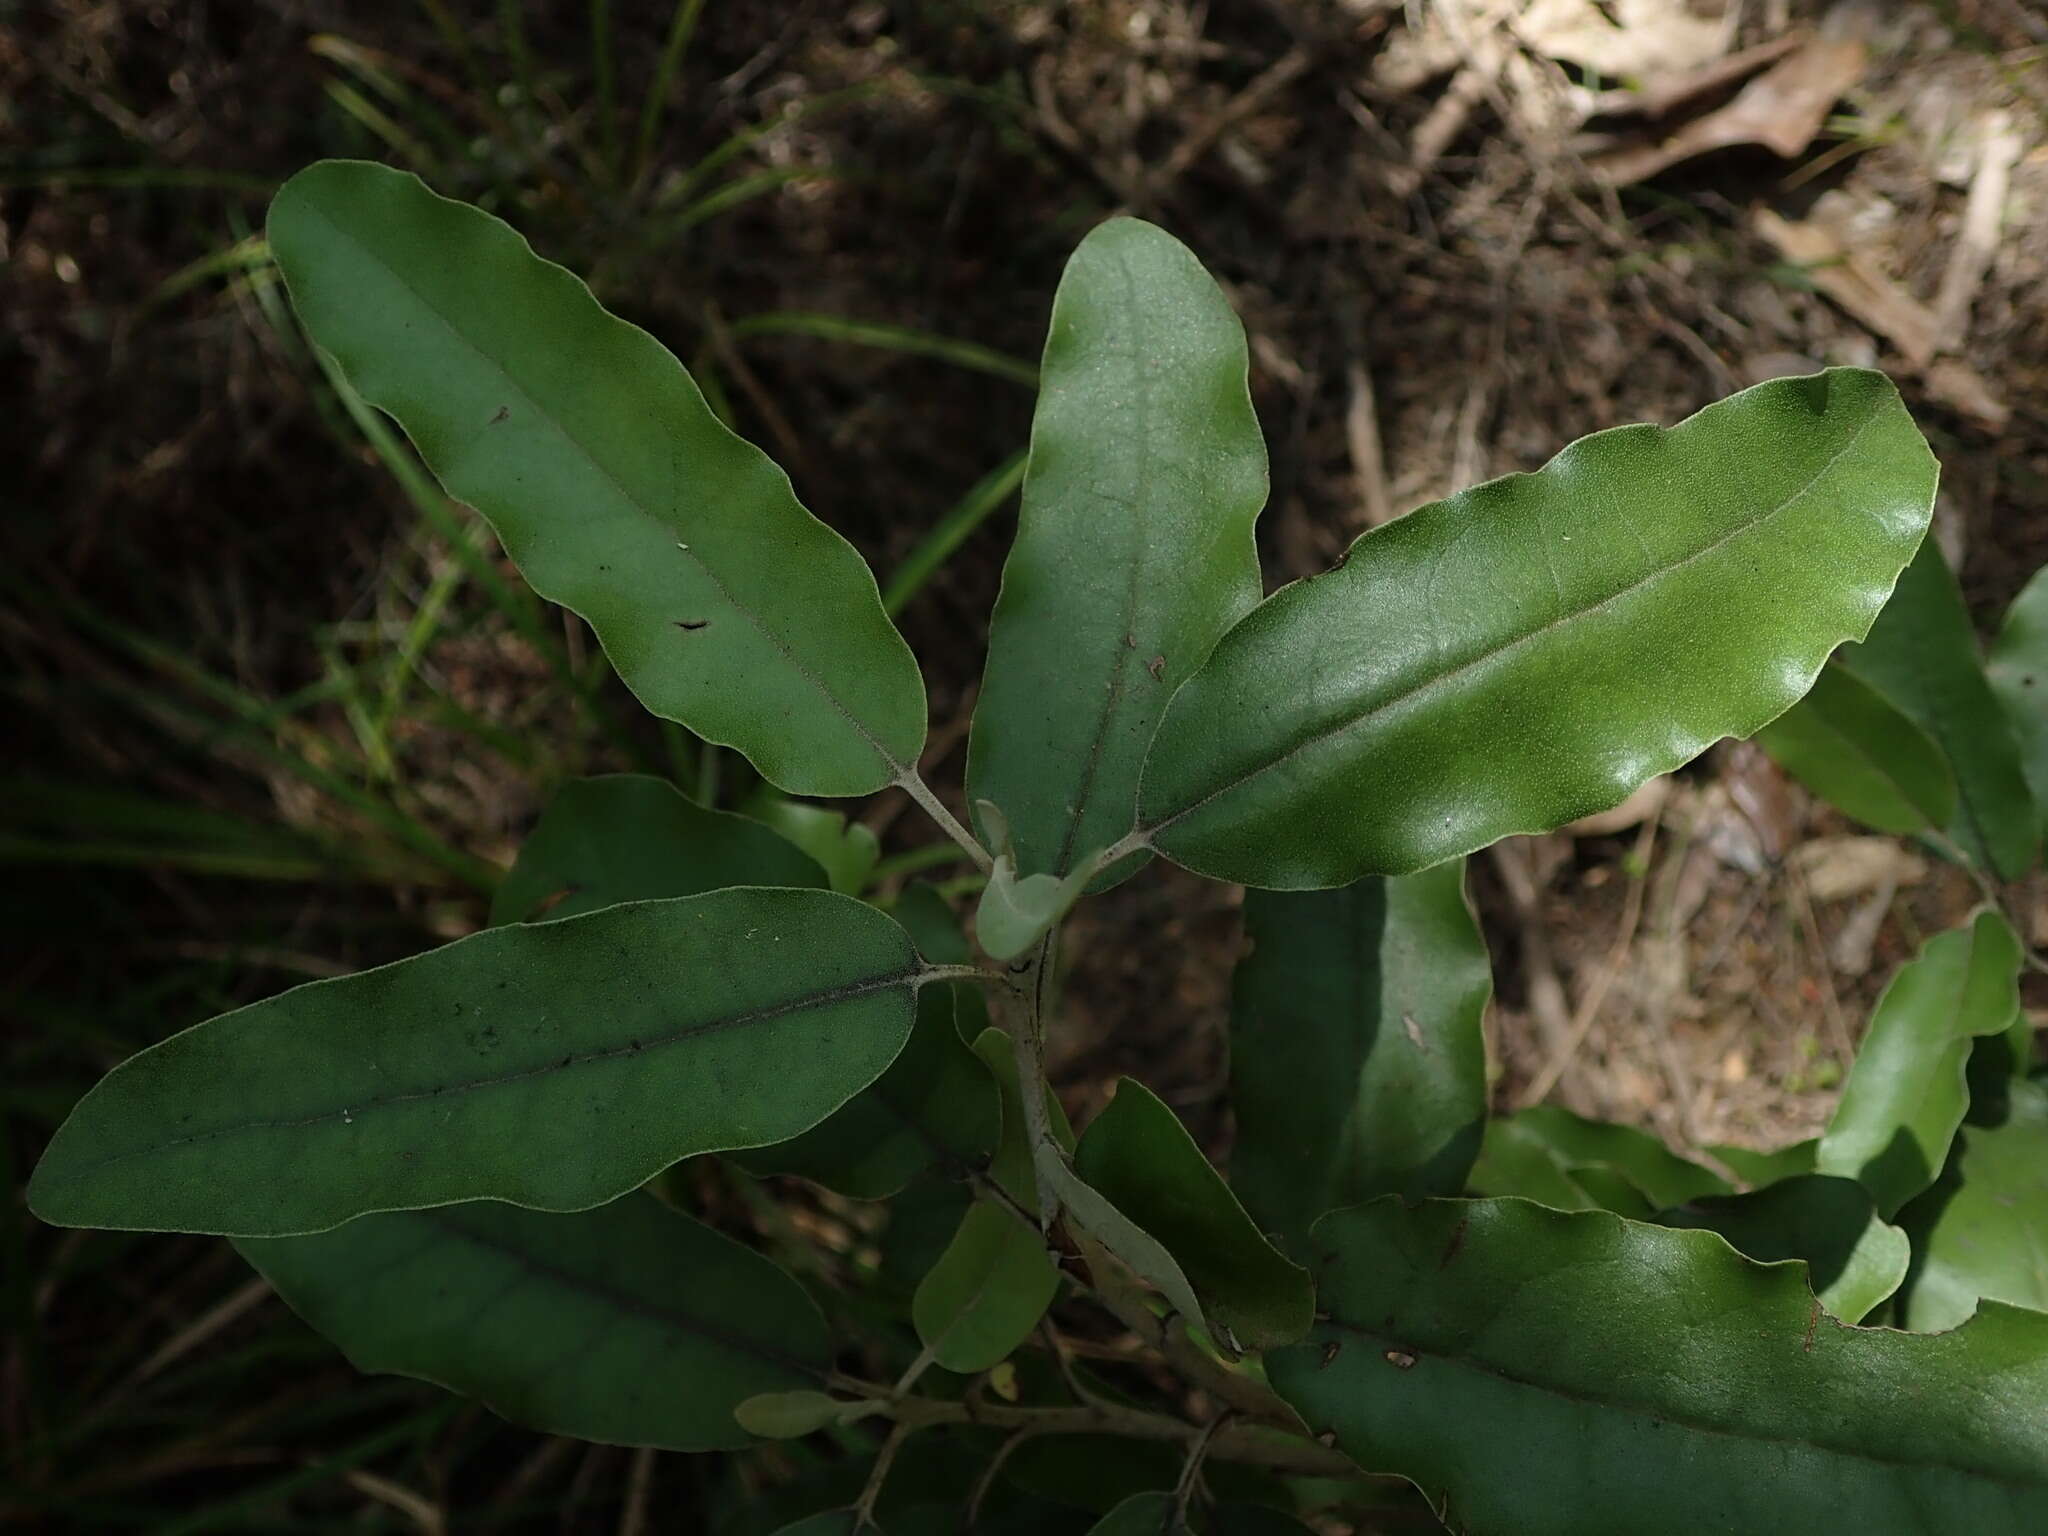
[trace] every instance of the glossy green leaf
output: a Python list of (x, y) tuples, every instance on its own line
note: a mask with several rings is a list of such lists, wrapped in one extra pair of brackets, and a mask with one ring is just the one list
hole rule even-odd
[(1315, 1291), (1306, 1271), (1283, 1256), (1264, 1237), (1172, 1110), (1134, 1078), (1123, 1078), (1112, 1099), (1083, 1133), (1073, 1158), (1077, 1175), (1171, 1253), (1201, 1303), (1210, 1334), (1239, 1349), (1259, 1350), (1300, 1338), (1310, 1325)]
[(1988, 658), (1986, 672), (2019, 750), (2021, 766), (2038, 814), (2048, 818), (2048, 566), (2035, 572), (2007, 611)]
[(992, 620), (988, 662), (969, 742), (969, 798), (998, 803), (1013, 825), (1020, 873), (1066, 875), (1088, 851), (1114, 843), (1131, 829), (1140, 767), (1168, 697), (1261, 595), (1260, 569), (1251, 530), (1266, 494), (1266, 451), (1248, 394), (1245, 336), (1225, 296), (1186, 247), (1149, 223), (1118, 217), (1095, 228), (1071, 257), (1054, 301), (1016, 537)]
[(819, 890), (739, 889), (604, 909), (569, 920), (488, 930), (418, 957), (337, 980), (315, 982), (184, 1031), (119, 1066), (83, 1099), (52, 1142), (30, 1184), (30, 1206), (46, 1220), (67, 1225), (268, 1235), (321, 1231), (362, 1213), (489, 1199), (562, 1212), (613, 1200), (685, 1155), (783, 1141), (823, 1119), (888, 1067), (909, 1033), (923, 967), (903, 930), (870, 906)]
[(1893, 702), (1937, 743), (1949, 761), (1957, 786), (1957, 810), (1949, 825), (1950, 834), (1975, 863), (2007, 878), (2018, 878), (2032, 861), (2040, 840), (2038, 820), (2011, 727), (1986, 675), (1970, 615), (1937, 541), (1926, 538), (1864, 642), (1844, 649), (1841, 663)]
[(879, 858), (879, 843), (872, 828), (828, 808), (789, 799), (764, 786), (744, 806), (745, 815), (769, 827), (824, 868), (831, 888), (844, 894), (860, 895)]
[(1488, 1107), (1481, 1019), (1491, 984), (1491, 963), (1463, 893), (1464, 861), (1454, 860), (1414, 876), (1365, 879), (1329, 892), (1247, 892), (1244, 907), (1248, 948), (1234, 979), (1230, 1032), (1231, 1097), (1237, 1132), (1231, 1163), (1232, 1183), (1256, 1219), (1296, 1252), (1305, 1252), (1308, 1229), (1323, 1212), (1385, 1193), (1460, 1194), (1479, 1147)]
[(500, 219), (436, 195), (414, 176), (364, 162), (323, 161), (290, 178), (271, 205), (267, 236), (303, 325), (364, 398), (396, 418), (450, 494), (482, 511), (535, 590), (589, 619), (620, 675), (650, 710), (743, 753), (768, 780), (797, 794), (860, 795), (894, 782), (917, 757), (926, 727), (923, 687), (909, 650), (883, 613), (873, 576), (847, 542), (803, 511), (781, 469), (718, 421), (676, 359), (649, 334), (604, 312), (578, 278), (541, 258)]
[[(1008, 1197), (1007, 1203), (985, 1195), (968, 1208), (951, 1242), (914, 1292), (911, 1317), (920, 1337), (942, 1367), (964, 1374), (989, 1369), (1012, 1353), (1035, 1329), (1057, 1291), (1060, 1275), (1046, 1243), (1027, 1213), (1036, 1210), (1036, 1184), (1022, 1110), (1018, 1074), (1008, 1038), (993, 1028), (977, 1039), (974, 1049), (999, 1087), (1002, 1107), (1001, 1138), (988, 1175)], [(1055, 1100), (1046, 1095), (1055, 1133), (1070, 1147), (1073, 1134)]]
[(1745, 1255), (1762, 1263), (1798, 1259), (1809, 1266), (1809, 1284), (1830, 1315), (1857, 1324), (1896, 1291), (1906, 1275), (1911, 1251), (1906, 1234), (1878, 1216), (1869, 1192), (1856, 1181), (1828, 1175), (1799, 1175), (1752, 1193), (1703, 1198), (1656, 1216), (1662, 1226), (1714, 1230)]
[(1933, 1337), (1851, 1328), (1825, 1316), (1795, 1265), (1756, 1265), (1713, 1235), (1633, 1223), (1603, 1212), (1561, 1213), (1520, 1201), (1433, 1201), (1408, 1209), (1391, 1197), (1327, 1216), (1318, 1226), (1320, 1302), (1329, 1315), (1306, 1342), (1266, 1357), (1273, 1385), (1366, 1469), (1409, 1477), (1453, 1528), (1479, 1536), (1683, 1536), (1770, 1530), (2018, 1536), (2038, 1529), (2048, 1486), (2048, 1317), (1992, 1303), (1965, 1329)]
[(1808, 694), (1753, 738), (1776, 762), (1814, 794), (1856, 820), (1885, 833), (1906, 834), (1947, 828), (1956, 812), (1955, 781), (1944, 756), (1931, 738), (1878, 692), (1839, 664), (1825, 665)]
[(493, 1201), (370, 1215), (316, 1236), (237, 1239), (236, 1246), (306, 1321), (337, 1344), (359, 1370), (414, 1375), (475, 1397), (507, 1418), (543, 1431), (603, 1442), (693, 1450), (737, 1448), (749, 1440), (732, 1418), (735, 1405), (752, 1396), (820, 1381), (831, 1364), (831, 1340), (818, 1309), (795, 1280), (753, 1251), (639, 1193), (574, 1214), (531, 1211)]
[(1810, 378), (1773, 380), (1709, 407), (1672, 430), (1631, 426), (1584, 437), (1535, 473), (1500, 478), (1366, 532), (1334, 570), (1280, 590), (1236, 626), (1172, 700), (1144, 768), (1139, 815), (1151, 847), (1199, 873), (1277, 889), (1340, 886), (1369, 873), (1410, 873), (1514, 833), (1541, 831), (1617, 803), (1642, 781), (1685, 762), (1722, 736), (1749, 736), (1802, 695), (1835, 645), (1864, 634), (1928, 524), (1937, 467), (1890, 382), (1877, 373), (1838, 368)]
[(1947, 1330), (1964, 1323), (1985, 1298), (2048, 1313), (2048, 1083), (2014, 1082), (2003, 1119), (1993, 1126), (1970, 1123), (1959, 1132), (1948, 1164), (1935, 1184), (1899, 1213), (1899, 1221), (1914, 1239), (1914, 1261), (1899, 1307), (1901, 1325), (1917, 1331)]
[(1481, 1155), (1471, 1174), (1470, 1188), (1481, 1195), (1516, 1195), (1561, 1209), (1612, 1209), (1637, 1217), (1709, 1196), (1733, 1193), (1730, 1185), (1716, 1173), (1671, 1151), (1656, 1136), (1632, 1127), (1591, 1120), (1558, 1106), (1538, 1105), (1488, 1122)]
[(927, 1170), (958, 1180), (980, 1166), (996, 1147), (1001, 1124), (997, 1085), (985, 1066), (959, 1037), (951, 989), (930, 984), (919, 991), (916, 1020), (909, 1041), (882, 1076), (817, 1125), (789, 1141), (728, 1155), (751, 1173), (797, 1175), (853, 1198), (880, 1199), (893, 1195)]
[(491, 924), (564, 918), (629, 901), (688, 896), (735, 885), (818, 887), (826, 882), (818, 863), (781, 837), (745, 817), (708, 810), (685, 798), (670, 782), (649, 776), (622, 774), (575, 780), (565, 784), (540, 818), (493, 897)]
[(2018, 977), (2021, 953), (2017, 938), (2000, 914), (1985, 910), (1969, 926), (1938, 935), (1894, 976), (1879, 1000), (1816, 1156), (1816, 1171), (1856, 1179), (1873, 1193), (1879, 1212), (1888, 1218), (1936, 1178), (1968, 1105), (1966, 1070), (1974, 1038), (2007, 1031), (2019, 1010)]

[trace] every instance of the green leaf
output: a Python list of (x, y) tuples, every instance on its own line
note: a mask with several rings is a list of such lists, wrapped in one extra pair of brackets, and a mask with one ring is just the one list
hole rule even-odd
[[(966, 965), (973, 960), (972, 948), (950, 903), (931, 884), (919, 882), (904, 886), (890, 912), (910, 934), (920, 953), (935, 965)], [(957, 1026), (964, 1042), (978, 1039), (990, 1022), (983, 987), (969, 982), (942, 983), (954, 996)]]
[(1932, 739), (1878, 692), (1839, 664), (1825, 665), (1807, 696), (1753, 738), (1776, 762), (1814, 794), (1852, 818), (1878, 830), (1901, 835), (1947, 828), (1956, 811), (1955, 782), (1946, 759)]
[(1935, 740), (1950, 762), (1957, 788), (1957, 812), (1948, 825), (1951, 835), (1975, 863), (2010, 880), (2024, 873), (2038, 847), (2041, 831), (2011, 727), (1985, 673), (1970, 615), (1936, 540), (1926, 538), (1864, 642), (1843, 650), (1841, 663), (1880, 692)]
[(1412, 1197), (1461, 1193), (1480, 1144), (1487, 1108), (1482, 1015), (1492, 980), (1488, 955), (1463, 894), (1464, 863), (1458, 859), (1414, 876), (1370, 877), (1334, 891), (1301, 893), (1247, 892), (1244, 905), (1248, 950), (1236, 969), (1230, 1029), (1231, 1096), (1237, 1131), (1231, 1165), (1233, 1184), (1258, 1222), (1304, 1253), (1308, 1229), (1323, 1212), (1388, 1192)]
[(2036, 572), (2009, 607), (1990, 652), (1985, 672), (2018, 747), (2022, 770), (2038, 814), (2048, 817), (2048, 566)]
[(1175, 1259), (1203, 1306), (1209, 1332), (1239, 1350), (1262, 1349), (1301, 1338), (1312, 1320), (1315, 1291), (1307, 1273), (1269, 1244), (1172, 1110), (1134, 1078), (1123, 1078), (1110, 1102), (1087, 1128), (1074, 1154), (1075, 1173), (1119, 1210), (1159, 1241)]
[(1305, 1342), (1267, 1357), (1274, 1387), (1366, 1469), (1409, 1477), (1453, 1528), (1477, 1536), (1682, 1536), (1763, 1531), (1951, 1532), (1982, 1536), (2037, 1531), (2048, 1482), (2048, 1317), (1992, 1303), (1965, 1329), (1932, 1337), (1850, 1328), (1825, 1316), (1793, 1265), (1755, 1265), (1712, 1235), (1633, 1223), (1605, 1213), (1560, 1213), (1519, 1201), (1432, 1201), (1411, 1209), (1390, 1198), (1328, 1215), (1318, 1225), (1320, 1302), (1330, 1315)]
[(965, 1375), (987, 1370), (1009, 1356), (1035, 1329), (1058, 1289), (1059, 1274), (1041, 1235), (1023, 1213), (980, 1199), (968, 1209), (952, 1241), (913, 1294), (912, 1317), (920, 1338), (942, 1367)]
[(1091, 850), (1065, 878), (1044, 873), (1018, 878), (1013, 855), (1008, 850), (998, 855), (977, 908), (975, 924), (977, 942), (991, 958), (1001, 961), (1013, 960), (1035, 945), (1069, 911), (1099, 869), (1101, 850)]
[(1245, 336), (1225, 296), (1186, 247), (1149, 223), (1118, 217), (1095, 228), (1071, 257), (1054, 302), (1016, 537), (992, 620), (987, 667), (969, 741), (969, 796), (1001, 805), (1014, 828), (1019, 871), (1066, 876), (1088, 851), (1114, 843), (1131, 830), (1140, 766), (1167, 699), (1261, 594), (1253, 525), (1266, 494), (1266, 453), (1248, 393)]
[(177, 1034), (116, 1068), (79, 1103), (46, 1152), (29, 1186), (31, 1208), (54, 1224), (271, 1236), (320, 1231), (363, 1213), (494, 1198), (544, 1210), (580, 1210), (617, 1197), (686, 1155), (783, 1141), (821, 1120), (886, 1069), (909, 1034), (922, 967), (905, 933), (874, 908), (821, 890), (741, 889), (613, 907), (560, 922), (494, 928), (392, 966), (301, 987)]
[(1090, 1529), (1089, 1536), (1192, 1536), (1193, 1529), (1185, 1519), (1174, 1495), (1169, 1492), (1146, 1492), (1133, 1495), (1121, 1502)]
[(365, 398), (397, 419), (450, 495), (482, 511), (535, 590), (589, 619), (620, 675), (650, 710), (743, 753), (768, 780), (793, 793), (857, 796), (895, 782), (918, 757), (927, 724), (922, 683), (908, 648), (883, 613), (873, 576), (849, 544), (802, 509), (781, 469), (718, 421), (676, 359), (649, 334), (604, 312), (578, 278), (541, 258), (500, 219), (434, 194), (414, 176), (364, 162), (323, 161), (290, 178), (271, 205), (267, 236), (303, 325)]
[(1780, 1149), (1765, 1151), (1729, 1144), (1707, 1144), (1702, 1149), (1735, 1174), (1740, 1182), (1752, 1189), (1771, 1186), (1781, 1180), (1813, 1172), (1819, 1139), (1813, 1137)]
[[(977, 1038), (974, 1049), (998, 1085), (1002, 1107), (1000, 1140), (988, 1176), (1009, 1198), (1008, 1205), (983, 1195), (968, 1208), (951, 1242), (914, 1292), (911, 1317), (920, 1337), (942, 1367), (965, 1374), (989, 1369), (1012, 1353), (1033, 1331), (1058, 1290), (1059, 1272), (1042, 1236), (1026, 1214), (1037, 1209), (1033, 1161), (1025, 1129), (1018, 1073), (1008, 1037), (992, 1028)], [(1053, 1130), (1067, 1148), (1073, 1145), (1072, 1132), (1058, 1103), (1046, 1093)]]
[(2020, 945), (2003, 916), (1984, 910), (1969, 927), (1939, 934), (1895, 975), (1880, 998), (1816, 1157), (1816, 1171), (1856, 1179), (1871, 1191), (1880, 1213), (1888, 1218), (1935, 1179), (1968, 1106), (1966, 1070), (1974, 1038), (2008, 1030), (2019, 1010)]
[(336, 1343), (360, 1371), (412, 1375), (478, 1398), (498, 1413), (533, 1428), (588, 1440), (682, 1450), (732, 1449), (749, 1442), (732, 1417), (736, 1404), (759, 1393), (795, 1388), (821, 1379), (831, 1363), (831, 1342), (820, 1312), (798, 1283), (765, 1258), (641, 1193), (577, 1214), (538, 1212), (490, 1201), (368, 1216), (315, 1236), (236, 1239), (236, 1246), (307, 1322)]
[(2048, 1084), (2013, 1082), (2005, 1118), (1991, 1127), (1973, 1123), (1959, 1132), (1947, 1166), (1936, 1183), (1902, 1210), (1898, 1219), (1913, 1239), (1914, 1263), (1898, 1308), (1902, 1326), (1918, 1331), (1947, 1330), (1966, 1322), (1984, 1298), (2048, 1313)]
[(887, 1404), (877, 1399), (841, 1399), (813, 1389), (762, 1393), (747, 1398), (733, 1407), (733, 1419), (748, 1433), (770, 1439), (796, 1439), (828, 1427), (850, 1423), (886, 1410)]
[(800, 1176), (844, 1195), (869, 1200), (891, 1197), (928, 1169), (959, 1180), (981, 1165), (997, 1145), (1002, 1120), (997, 1086), (986, 1067), (960, 1038), (951, 989), (930, 984), (919, 991), (916, 1020), (909, 1041), (882, 1076), (813, 1128), (786, 1142), (727, 1155), (751, 1173)]
[(786, 798), (765, 787), (747, 799), (744, 814), (773, 830), (824, 868), (832, 889), (846, 895), (860, 895), (879, 858), (879, 843), (872, 829), (840, 812)]
[[(1159, 1291), (1171, 1309), (1192, 1324), (1202, 1321), (1204, 1312), (1189, 1280), (1169, 1249), (1080, 1176), (1064, 1160), (1040, 1162), (1040, 1175), (1050, 1180), (1070, 1226), (1081, 1236), (1093, 1240), (1136, 1276)], [(1220, 1351), (1233, 1360), (1243, 1351), (1228, 1336), (1211, 1333)]]
[(1869, 1192), (1853, 1180), (1827, 1175), (1798, 1175), (1748, 1194), (1704, 1198), (1656, 1216), (1662, 1226), (1714, 1230), (1742, 1253), (1762, 1263), (1800, 1259), (1809, 1265), (1809, 1284), (1830, 1315), (1857, 1324), (1898, 1289), (1907, 1272), (1911, 1252), (1906, 1234), (1878, 1216)]
[(1471, 1173), (1470, 1186), (1476, 1194), (1517, 1195), (1562, 1209), (1615, 1209), (1625, 1214), (1640, 1215), (1732, 1191), (1726, 1181), (1712, 1171), (1673, 1152), (1657, 1137), (1632, 1127), (1591, 1120), (1555, 1105), (1538, 1105), (1488, 1122), (1481, 1157)]
[(1722, 736), (1750, 736), (1804, 693), (1832, 648), (1865, 632), (1928, 523), (1937, 467), (1890, 382), (1878, 373), (1838, 368), (1810, 378), (1770, 381), (1711, 406), (1672, 430), (1629, 426), (1582, 438), (1540, 471), (1492, 481), (1365, 533), (1335, 570), (1280, 590), (1238, 624), (1172, 700), (1144, 769), (1139, 816), (1150, 846), (1196, 872), (1270, 888), (1334, 887), (1369, 873), (1407, 874), (1515, 833), (1541, 831), (1615, 804), (1644, 780), (1684, 763)]
[(563, 786), (538, 821), (491, 901), (491, 924), (564, 918), (629, 901), (688, 896), (735, 885), (818, 887), (826, 882), (816, 862), (785, 840), (745, 817), (704, 809), (682, 795), (671, 783), (651, 776), (619, 774), (571, 781)]

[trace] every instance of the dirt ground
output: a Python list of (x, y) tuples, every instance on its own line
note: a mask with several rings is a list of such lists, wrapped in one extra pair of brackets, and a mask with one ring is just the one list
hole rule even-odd
[[(425, 523), (278, 319), (253, 239), (275, 183), (323, 153), (385, 157), (495, 209), (723, 386), (738, 426), (783, 460), (804, 500), (886, 572), (1029, 428), (1029, 388), (897, 348), (748, 329), (745, 317), (796, 311), (890, 324), (1032, 359), (1064, 254), (1097, 218), (1126, 208), (1171, 228), (1225, 283), (1247, 325), (1274, 486), (1259, 538), (1272, 586), (1322, 567), (1371, 524), (1624, 421), (1673, 421), (1741, 385), (1830, 363), (1876, 364), (1894, 375), (1944, 464), (1938, 528), (1980, 616), (1993, 616), (2048, 553), (2048, 18), (2020, 0), (1434, 0), (872, 0), (705, 7), (636, 176), (605, 171), (614, 124), (629, 155), (671, 10), (620, 6), (602, 70), (583, 4), (530, 5), (520, 41), (490, 4), (48, 0), (0, 17), (0, 538), (0, 645), (16, 699), (0, 767), (17, 793), (0, 831), (9, 856), (5, 1144), (20, 1172), (75, 1094), (127, 1051), (237, 1002), (417, 949), (482, 922), (476, 862), (501, 863), (563, 775), (661, 761), (667, 742), (609, 682), (594, 708), (560, 680), (593, 650), (581, 629), (464, 580), (451, 528)], [(1894, 966), (1978, 899), (1952, 867), (1818, 808), (1753, 748), (1726, 744), (1612, 817), (1474, 857), (1469, 885), (1497, 963), (1490, 1035), (1503, 1107), (1542, 1097), (1656, 1129), (1677, 1146), (1782, 1145), (1819, 1129), (1866, 1013)], [(1225, 1025), (1238, 893), (1157, 867), (1082, 913), (1053, 1071), (1080, 1116), (1122, 1071), (1142, 1075), (1227, 1157)], [(932, 687), (932, 780), (955, 797), (1008, 511), (973, 536), (903, 617)], [(230, 1285), (197, 1245), (147, 1270), (166, 1299), (119, 1337), (161, 1346)], [(14, 1212), (20, 1317), (42, 1317), (81, 1249)], [(0, 1382), (0, 1427), (29, 1434), (34, 1370), (18, 1339)], [(744, 183), (726, 205), (678, 219), (694, 188)], [(911, 818), (875, 809), (888, 851), (912, 845)], [(63, 1312), (58, 1359), (105, 1317)], [(88, 1265), (103, 1307), (137, 1299)]]

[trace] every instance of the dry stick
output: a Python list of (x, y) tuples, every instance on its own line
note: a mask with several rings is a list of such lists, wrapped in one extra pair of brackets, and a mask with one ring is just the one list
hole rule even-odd
[[(856, 1532), (874, 1527), (874, 1509), (889, 1470), (903, 1442), (924, 1425), (900, 1417), (884, 1441), (871, 1472), (853, 1511)], [(965, 1403), (954, 1405), (964, 1408)]]
[(636, 1450), (629, 1472), (628, 1485), (618, 1529), (618, 1536), (642, 1536), (646, 1529), (655, 1451), (649, 1446)]
[(1154, 201), (1164, 198), (1182, 176), (1211, 149), (1223, 132), (1253, 113), (1309, 69), (1315, 54), (1307, 45), (1297, 44), (1230, 98), (1219, 109), (1187, 132), (1147, 181), (1145, 191)]
[(1188, 1507), (1198, 1484), (1203, 1461), (1216, 1435), (1230, 1419), (1230, 1413), (1226, 1410), (1212, 1419), (1203, 1427), (1201, 1435), (1192, 1444), (1173, 1494), (1174, 1515), (1184, 1525)]
[(1789, 869), (1790, 883), (1802, 931), (1819, 974), (1823, 1008), (1839, 1057), (1839, 1064), (1846, 1069), (1853, 1057), (1854, 1049), (1833, 981), (1831, 962), (1815, 914), (1804, 874), (1795, 866)]
[[(1647, 1022), (1671, 1096), (1681, 1137), (1688, 1144), (1695, 1143), (1691, 1078), (1678, 1055), (1669, 1031), (1672, 988), (1660, 985), (1653, 988)], [(1668, 864), (1669, 874), (1659, 897), (1659, 913), (1652, 927), (1657, 937), (1672, 953), (1676, 954), (1677, 909), (1687, 863), (1693, 850), (1695, 826), (1684, 822)]]
[(1552, 1056), (1562, 1051), (1571, 1031), (1570, 1012), (1556, 966), (1545, 921), (1540, 910), (1541, 892), (1536, 885), (1525, 845), (1510, 839), (1493, 845), (1488, 851), (1522, 931), (1522, 959), (1529, 1009)]
[(1236, 1420), (1220, 1426), (1198, 1425), (1162, 1413), (1110, 1404), (1065, 1408), (1020, 1407), (981, 1401), (914, 1398), (896, 1406), (899, 1429), (912, 1430), (941, 1425), (964, 1425), (1058, 1435), (1107, 1434), (1133, 1439), (1191, 1445), (1208, 1433), (1207, 1457), (1309, 1476), (1353, 1478), (1361, 1475), (1359, 1467), (1340, 1451), (1265, 1426)]
[(1553, 1088), (1582, 1045), (1626, 959), (1640, 921), (1648, 879), (1649, 858), (1662, 815), (1661, 803), (1644, 822), (1631, 856), (1640, 872), (1632, 877), (1619, 930), (1600, 973), (1579, 1004), (1561, 1048), (1552, 1055), (1520, 1099), (1519, 1108), (1540, 1103)]
[(360, 1468), (350, 1468), (342, 1474), (343, 1481), (359, 1492), (409, 1518), (425, 1536), (445, 1536), (446, 1520), (442, 1509), (417, 1492), (387, 1478)]
[(1377, 405), (1369, 370), (1359, 361), (1347, 365), (1349, 399), (1345, 419), (1345, 433), (1354, 476), (1368, 527), (1378, 527), (1391, 520), (1394, 514), (1388, 486), (1383, 444), (1377, 417)]
[(1933, 307), (1939, 334), (1946, 339), (1948, 350), (1954, 351), (1967, 334), (1970, 306), (1998, 247), (2011, 171), (2025, 147), (2003, 110), (1986, 113), (1978, 164), (1971, 183), (1960, 236), (1952, 252)]
[(967, 1528), (971, 1531), (978, 1527), (981, 1509), (1001, 1469), (1009, 1457), (1021, 1444), (1043, 1432), (1033, 1427), (1023, 1427), (1017, 1429), (1003, 1441), (977, 1479), (969, 1498), (966, 1515)]

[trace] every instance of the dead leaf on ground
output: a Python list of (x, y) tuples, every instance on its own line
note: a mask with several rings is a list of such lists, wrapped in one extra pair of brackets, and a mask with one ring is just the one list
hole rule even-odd
[(1593, 173), (1616, 186), (1643, 181), (1674, 165), (1715, 150), (1751, 144), (1762, 145), (1787, 160), (1803, 152), (1818, 134), (1838, 99), (1861, 79), (1868, 62), (1867, 48), (1859, 38), (1814, 37), (1743, 87), (1726, 105), (1693, 120), (1659, 142), (1614, 151), (1592, 162)]
[(1893, 839), (1879, 836), (1852, 835), (1812, 839), (1794, 850), (1787, 863), (1806, 880), (1809, 892), (1814, 901), (1827, 902), (1851, 898), (1884, 887), (1916, 884), (1926, 877), (1928, 864)]
[(1731, 16), (1702, 17), (1675, 0), (1535, 0), (1509, 24), (1520, 41), (1532, 51), (1616, 78), (1636, 77), (1691, 69), (1723, 56), (1732, 39)]

